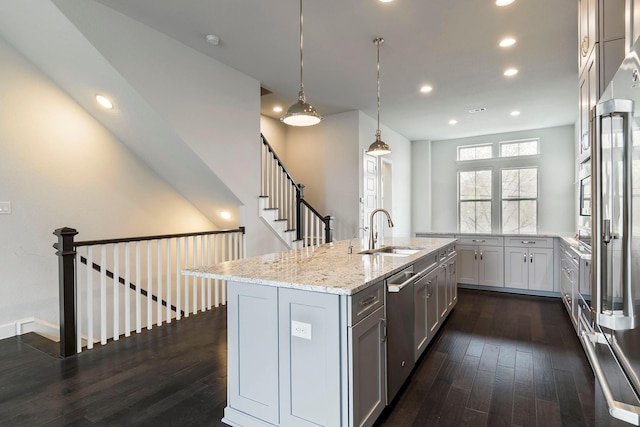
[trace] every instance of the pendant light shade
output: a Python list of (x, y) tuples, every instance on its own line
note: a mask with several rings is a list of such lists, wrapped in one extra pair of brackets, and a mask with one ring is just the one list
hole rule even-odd
[(391, 153), (390, 146), (381, 140), (380, 121), (380, 45), (385, 41), (380, 36), (372, 40), (377, 47), (377, 130), (375, 135), (376, 139), (369, 147), (365, 153), (376, 156), (386, 155)]
[(303, 83), (303, 23), (302, 0), (300, 0), (300, 89), (297, 102), (289, 107), (285, 116), (281, 118), (282, 122), (288, 125), (295, 126), (311, 126), (319, 123), (322, 119), (313, 106), (306, 102)]

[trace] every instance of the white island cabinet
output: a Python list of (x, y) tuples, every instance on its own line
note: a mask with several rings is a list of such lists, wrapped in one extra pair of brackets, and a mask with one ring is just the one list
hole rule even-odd
[(188, 270), (183, 274), (228, 280), (228, 399), (223, 420), (227, 425), (244, 427), (289, 426), (372, 426), (385, 407), (387, 375), (386, 364), (387, 340), (384, 279), (409, 266), (418, 265), (427, 257), (432, 258), (443, 248), (454, 244), (454, 239), (408, 239), (385, 240), (386, 245), (420, 248), (416, 253), (403, 256), (373, 255), (348, 254), (346, 241)]

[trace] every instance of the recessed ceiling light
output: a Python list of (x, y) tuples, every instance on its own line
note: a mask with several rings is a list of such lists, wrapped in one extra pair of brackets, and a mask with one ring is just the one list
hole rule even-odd
[(231, 213), (227, 211), (222, 211), (218, 214), (224, 219), (231, 219)]
[(216, 46), (220, 43), (220, 40), (218, 36), (211, 34), (205, 36), (206, 41), (213, 45), (217, 45)]
[(516, 75), (518, 72), (518, 70), (514, 68), (512, 68), (505, 70), (504, 75), (505, 76), (510, 77)]
[(96, 97), (95, 97), (98, 103), (104, 107), (104, 108), (111, 109), (113, 108), (113, 105), (111, 101), (107, 98), (101, 95), (96, 95)]
[(457, 120), (453, 119), (452, 119), (448, 122), (450, 125), (454, 125), (458, 123)]
[(499, 46), (502, 47), (508, 47), (514, 45), (516, 42), (517, 41), (513, 38), (509, 37), (500, 41)]
[(433, 90), (432, 86), (428, 85), (425, 85), (420, 88), (420, 91), (424, 93), (428, 93), (432, 91)]
[(496, 0), (495, 4), (498, 6), (505, 6), (510, 4), (514, 2), (514, 0)]
[(273, 111), (278, 113), (283, 111), (283, 108), (280, 106), (275, 106), (273, 109)]
[(510, 115), (513, 116), (518, 116), (520, 115), (520, 111), (515, 110), (511, 112)]
[(484, 107), (479, 107), (481, 108), (477, 108), (468, 110), (468, 112), (473, 114), (474, 113), (485, 112), (486, 110), (486, 108)]
[(385, 3), (394, 1), (392, 0), (379, 0), (379, 1)]

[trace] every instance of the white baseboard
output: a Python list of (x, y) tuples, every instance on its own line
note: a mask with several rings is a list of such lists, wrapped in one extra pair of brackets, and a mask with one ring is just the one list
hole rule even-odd
[(59, 341), (59, 330), (58, 326), (37, 318), (32, 317), (19, 320), (4, 325), (0, 325), (0, 339), (3, 339), (21, 335), (31, 332), (37, 333), (55, 341)]

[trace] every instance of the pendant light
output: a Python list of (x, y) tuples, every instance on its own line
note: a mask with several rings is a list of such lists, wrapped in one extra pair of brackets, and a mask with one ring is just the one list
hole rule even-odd
[(377, 130), (375, 135), (376, 139), (369, 147), (365, 153), (376, 156), (386, 155), (391, 153), (390, 146), (381, 140), (380, 121), (380, 45), (385, 41), (380, 36), (372, 40), (377, 47)]
[(306, 102), (306, 98), (304, 93), (303, 78), (303, 23), (302, 0), (300, 0), (300, 89), (298, 97), (298, 102), (292, 105), (288, 110), (284, 117), (280, 119), (283, 123), (293, 126), (311, 126), (320, 122), (322, 118), (316, 111), (312, 105)]

